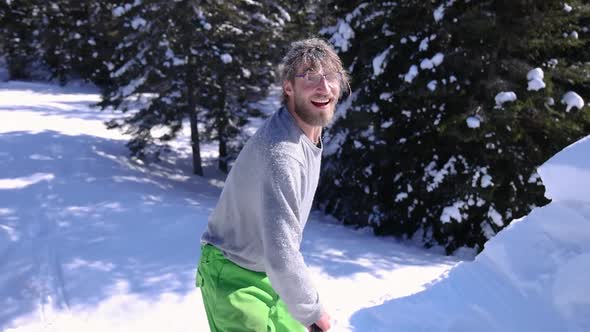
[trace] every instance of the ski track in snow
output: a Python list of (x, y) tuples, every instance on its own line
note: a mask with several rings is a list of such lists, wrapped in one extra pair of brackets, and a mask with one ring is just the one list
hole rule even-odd
[(55, 196), (51, 194), (51, 185), (48, 186), (49, 191), (44, 200), (41, 196), (36, 203), (44, 209), (45, 216), (36, 218), (29, 226), (29, 234), (33, 248), (33, 252), (35, 259), (35, 265), (38, 266), (38, 274), (32, 283), (38, 285), (39, 299), (39, 307), (41, 320), (48, 329), (56, 319), (56, 313), (60, 311), (68, 312), (69, 308), (67, 298), (65, 291), (62, 268), (55, 241), (57, 228), (55, 221), (49, 210), (51, 207), (51, 200)]

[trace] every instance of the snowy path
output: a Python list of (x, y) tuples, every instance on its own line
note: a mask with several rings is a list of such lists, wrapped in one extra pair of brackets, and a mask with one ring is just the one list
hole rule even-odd
[[(207, 178), (191, 177), (188, 159), (180, 158), (149, 166), (129, 163), (122, 135), (104, 129), (102, 122), (112, 116), (87, 107), (99, 99), (93, 91), (85, 88), (62, 88), (52, 85), (13, 82), (0, 84), (0, 331), (207, 331), (206, 320), (193, 277), (199, 254), (199, 238), (220, 191), (222, 176), (213, 169), (213, 147), (204, 148)], [(328, 219), (314, 213), (304, 236), (303, 251), (322, 296), (337, 322), (336, 331), (353, 331), (350, 320), (358, 310), (377, 306), (388, 301), (418, 292), (443, 276), (458, 260), (430, 252), (401, 245), (390, 239), (379, 239), (364, 231), (356, 231), (339, 225)], [(177, 147), (181, 154), (187, 151), (187, 140), (179, 140)]]

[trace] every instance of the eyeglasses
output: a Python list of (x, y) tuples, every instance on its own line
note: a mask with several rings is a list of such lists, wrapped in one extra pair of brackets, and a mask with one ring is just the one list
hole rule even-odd
[(295, 75), (295, 77), (300, 78), (304, 78), (307, 86), (314, 86), (318, 85), (321, 81), (322, 77), (326, 80), (326, 82), (330, 85), (340, 84), (342, 77), (341, 72), (333, 72), (322, 74), (315, 72), (311, 71), (307, 71), (306, 73), (300, 74)]

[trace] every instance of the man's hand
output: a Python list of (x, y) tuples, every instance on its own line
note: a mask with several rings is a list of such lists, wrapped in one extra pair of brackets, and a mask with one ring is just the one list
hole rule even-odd
[[(328, 331), (331, 327), (330, 318), (329, 314), (328, 314), (324, 312), (318, 321), (315, 322), (315, 325), (322, 331)], [(308, 331), (313, 332), (317, 332), (313, 330), (311, 326), (310, 328), (309, 326)]]

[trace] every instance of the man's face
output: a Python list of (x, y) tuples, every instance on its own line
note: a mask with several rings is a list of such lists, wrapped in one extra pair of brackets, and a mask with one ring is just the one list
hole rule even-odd
[(285, 92), (289, 97), (289, 104), (297, 115), (308, 125), (316, 127), (324, 127), (330, 122), (334, 114), (336, 104), (340, 95), (340, 90), (341, 78), (340, 73), (328, 70), (324, 71), (321, 67), (316, 69), (303, 67), (296, 74), (294, 82), (288, 81), (284, 83), (284, 88)]

